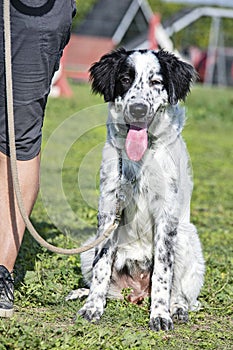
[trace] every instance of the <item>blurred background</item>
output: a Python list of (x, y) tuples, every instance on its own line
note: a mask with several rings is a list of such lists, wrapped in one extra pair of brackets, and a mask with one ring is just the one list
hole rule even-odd
[(127, 49), (156, 49), (163, 48), (176, 53), (193, 64), (199, 74), (199, 82), (208, 85), (233, 86), (233, 0), (227, 0), (106, 0), (77, 0), (77, 14), (74, 20), (70, 42), (64, 53), (60, 69), (54, 79), (52, 95), (57, 96), (71, 96), (72, 92), (66, 78), (70, 78), (74, 81), (88, 81), (88, 70), (93, 62), (97, 61), (105, 53), (115, 48), (123, 46)]

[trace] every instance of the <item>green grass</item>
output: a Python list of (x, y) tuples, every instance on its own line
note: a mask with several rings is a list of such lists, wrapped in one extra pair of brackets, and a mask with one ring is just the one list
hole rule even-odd
[[(148, 329), (149, 313), (149, 303), (140, 308), (127, 302), (109, 301), (104, 314), (99, 324), (93, 325), (79, 318), (74, 322), (73, 317), (84, 301), (65, 302), (64, 298), (70, 290), (83, 285), (80, 269), (79, 256), (62, 256), (50, 253), (41, 247), (26, 233), (16, 265), (15, 317), (10, 320), (0, 319), (0, 349), (145, 349), (182, 349), (186, 350), (199, 349), (231, 350), (233, 346), (232, 339), (233, 326), (232, 319), (233, 302), (232, 255), (233, 240), (232, 235), (232, 175), (233, 171), (232, 154), (233, 91), (229, 89), (195, 87), (186, 102), (188, 119), (183, 135), (187, 143), (192, 162), (195, 184), (192, 202), (192, 220), (198, 228), (206, 262), (206, 270), (205, 283), (200, 296), (202, 308), (199, 312), (190, 314), (190, 323), (183, 325), (175, 325), (175, 331), (154, 333)], [(89, 88), (85, 85), (73, 85), (74, 97), (70, 99), (49, 100), (44, 127), (43, 149), (45, 153), (45, 164), (42, 168), (42, 186), (46, 193), (39, 197), (32, 215), (33, 222), (42, 235), (50, 242), (63, 247), (72, 247), (78, 245), (91, 233), (95, 233), (96, 217), (96, 206), (98, 195), (98, 169), (101, 158), (101, 148), (105, 138), (105, 130), (103, 124), (106, 114), (102, 101), (99, 97), (90, 95)], [(50, 154), (47, 142), (51, 140), (52, 135), (59, 136), (59, 127), (64, 120), (61, 135), (68, 136), (68, 141), (55, 139), (54, 152)], [(62, 193), (67, 202), (63, 203), (55, 174), (59, 175), (62, 180)], [(63, 148), (68, 148), (60, 170), (58, 166)], [(64, 224), (65, 234), (60, 233), (54, 223)], [(48, 200), (48, 208), (43, 205), (43, 196)], [(50, 179), (48, 183), (43, 182), (46, 177)], [(74, 113), (74, 127), (71, 117)], [(91, 128), (89, 122), (93, 122), (94, 128)]]

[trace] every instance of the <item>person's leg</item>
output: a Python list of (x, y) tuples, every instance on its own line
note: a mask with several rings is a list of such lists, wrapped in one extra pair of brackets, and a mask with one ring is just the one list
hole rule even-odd
[[(16, 199), (13, 197), (11, 173), (10, 172), (10, 164), (9, 157), (0, 152), (0, 264), (6, 267), (9, 271), (13, 270), (16, 258), (18, 253), (25, 229), (25, 225), (17, 207)], [(38, 194), (39, 184), (40, 154), (33, 159), (25, 161), (17, 161), (19, 180), (22, 195), (28, 215), (30, 214)]]
[[(39, 176), (40, 156), (34, 156), (39, 153), (41, 144), (41, 132), (45, 108), (52, 78), (59, 65), (60, 58), (63, 50), (69, 39), (73, 13), (75, 6), (75, 1), (60, 0), (56, 2), (49, 12), (40, 16), (26, 15), (15, 9), (11, 12), (12, 53), (13, 85), (16, 145), (19, 179), (22, 195), (27, 212), (30, 214), (37, 196), (39, 185)], [(3, 154), (9, 154), (8, 138), (7, 133), (5, 83), (4, 70), (0, 70), (0, 200), (0, 317), (9, 317), (13, 315), (14, 288), (11, 274), (21, 243), (25, 229), (25, 227), (12, 192), (12, 183), (10, 173), (9, 158)], [(3, 7), (0, 0), (0, 65), (4, 66)]]

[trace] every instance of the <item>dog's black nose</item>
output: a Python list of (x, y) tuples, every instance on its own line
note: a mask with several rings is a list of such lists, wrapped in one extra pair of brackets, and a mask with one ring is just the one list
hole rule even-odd
[(148, 111), (148, 106), (146, 104), (140, 103), (133, 103), (135, 104), (131, 104), (129, 108), (129, 111), (132, 116), (136, 118), (140, 118), (145, 117)]

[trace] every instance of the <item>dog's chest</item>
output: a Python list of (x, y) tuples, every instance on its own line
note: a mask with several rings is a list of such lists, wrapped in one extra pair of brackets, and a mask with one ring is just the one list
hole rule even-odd
[(123, 205), (122, 221), (118, 233), (118, 251), (116, 264), (119, 269), (123, 266), (126, 260), (135, 260), (144, 262), (152, 259), (153, 251), (154, 224), (155, 220), (154, 217), (158, 211), (159, 205), (158, 183), (155, 178), (156, 174), (156, 169), (141, 162), (132, 162), (125, 159), (122, 162), (122, 173), (120, 183), (120, 195)]
[(152, 160), (146, 162), (144, 161), (136, 162), (130, 161), (127, 159), (122, 159), (120, 183), (120, 192), (124, 201), (124, 208), (127, 215), (138, 213), (146, 214), (146, 211), (151, 216), (158, 205), (159, 198), (162, 194), (161, 187), (161, 177), (159, 173), (159, 166)]

